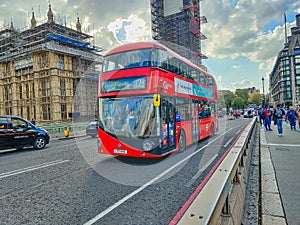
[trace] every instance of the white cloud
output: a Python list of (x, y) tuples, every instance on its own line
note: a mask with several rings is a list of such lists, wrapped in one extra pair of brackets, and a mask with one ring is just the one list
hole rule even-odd
[(233, 65), (232, 68), (235, 69), (239, 69), (240, 67), (240, 65)]
[(150, 40), (151, 38), (151, 34), (149, 31), (149, 27), (148, 27), (146, 22), (137, 15), (132, 14), (127, 18), (118, 18), (112, 22), (108, 24), (107, 29), (112, 32), (117, 42), (121, 44), (122, 43), (136, 42), (137, 41)]
[(218, 89), (221, 90), (233, 90), (233, 89), (223, 83), (223, 77), (221, 76), (217, 76), (216, 80)]
[[(201, 4), (203, 13), (208, 19), (208, 24), (202, 25), (203, 33), (209, 38), (203, 42), (203, 51), (208, 57), (221, 58), (221, 59), (228, 58), (234, 59), (241, 56), (245, 56), (254, 62), (263, 62), (273, 57), (274, 57), (274, 52), (278, 52), (283, 47), (284, 37), (284, 30), (283, 26), (278, 26), (272, 31), (264, 33), (264, 27), (272, 20), (283, 21), (283, 13), (289, 6), (289, 10), (299, 9), (300, 4), (290, 0), (286, 1), (278, 0), (273, 0), (271, 4), (268, 0), (253, 1), (240, 0), (235, 7), (229, 5), (223, 1), (203, 1)], [(287, 26), (289, 30), (291, 25)], [(210, 10), (205, 11), (206, 8)]]
[(241, 88), (246, 88), (255, 86), (254, 82), (249, 80), (243, 80), (239, 81), (236, 81), (231, 83), (231, 84), (234, 89)]

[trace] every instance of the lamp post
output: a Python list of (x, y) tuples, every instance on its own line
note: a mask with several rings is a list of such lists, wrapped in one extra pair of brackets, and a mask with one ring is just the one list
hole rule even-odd
[(262, 76), (262, 86), (263, 90), (262, 103), (262, 108), (264, 108), (265, 104), (265, 100), (264, 87), (264, 79)]

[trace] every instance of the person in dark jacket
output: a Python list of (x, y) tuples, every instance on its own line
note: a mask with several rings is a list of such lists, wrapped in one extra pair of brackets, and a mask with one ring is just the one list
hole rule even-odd
[(294, 110), (293, 106), (290, 106), (290, 110), (288, 111), (286, 115), (286, 119), (288, 119), (290, 123), (290, 127), (293, 131), (293, 129), (296, 130), (296, 118), (298, 118), (298, 114), (297, 114), (296, 110)]

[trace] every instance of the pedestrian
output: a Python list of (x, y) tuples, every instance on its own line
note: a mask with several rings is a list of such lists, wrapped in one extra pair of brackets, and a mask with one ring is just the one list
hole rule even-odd
[(250, 108), (247, 113), (248, 115), (249, 120), (251, 117), (252, 112)]
[(259, 119), (261, 127), (262, 125), (263, 127), (264, 121), (264, 111), (262, 107), (258, 110)]
[(36, 120), (33, 118), (32, 117), (31, 123), (34, 125), (36, 125)]
[(264, 125), (266, 130), (268, 131), (272, 131), (271, 127), (270, 114), (271, 116), (270, 110), (266, 107), (265, 106), (264, 113)]
[(286, 120), (288, 119), (290, 123), (290, 127), (292, 131), (293, 129), (296, 130), (296, 119), (298, 118), (298, 114), (297, 114), (296, 110), (294, 110), (293, 106), (290, 106), (290, 110), (287, 112), (286, 116)]
[(297, 112), (298, 118), (297, 117), (298, 122), (298, 126), (300, 130), (300, 107)]
[(278, 136), (282, 136), (283, 135), (282, 132), (283, 131), (282, 127), (283, 117), (285, 114), (284, 110), (282, 109), (280, 104), (277, 104), (277, 106), (275, 110), (274, 111), (274, 119), (275, 117), (274, 121), (274, 123), (276, 119), (276, 121), (278, 132)]

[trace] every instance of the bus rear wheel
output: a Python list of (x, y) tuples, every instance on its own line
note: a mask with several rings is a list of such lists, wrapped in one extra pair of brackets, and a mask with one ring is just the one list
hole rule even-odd
[(183, 152), (185, 150), (186, 146), (186, 136), (184, 131), (180, 131), (178, 142), (178, 150), (179, 152)]

